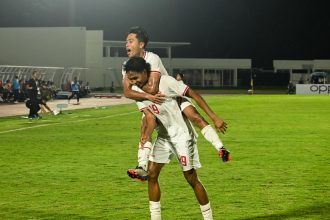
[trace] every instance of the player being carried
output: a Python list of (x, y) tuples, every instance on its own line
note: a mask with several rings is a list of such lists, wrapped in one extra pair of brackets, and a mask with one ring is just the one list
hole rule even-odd
[[(160, 186), (158, 180), (159, 175), (163, 166), (167, 163), (175, 156), (178, 160), (185, 178), (192, 188), (199, 203), (202, 214), (205, 219), (213, 219), (211, 206), (205, 189), (198, 177), (196, 170), (201, 167), (197, 146), (197, 134), (191, 123), (186, 117), (182, 115), (181, 110), (176, 99), (179, 96), (187, 96), (197, 101), (205, 111), (212, 112), (210, 108), (200, 95), (183, 83), (179, 82), (172, 77), (164, 75), (160, 77), (159, 87), (159, 91), (166, 95), (166, 101), (160, 104), (157, 104), (147, 100), (137, 103), (140, 110), (147, 114), (151, 112), (157, 119), (158, 129), (157, 128), (158, 135), (150, 155), (149, 175), (148, 184), (149, 204), (151, 219), (161, 219), (160, 190)], [(125, 69), (127, 76), (131, 84), (142, 88), (148, 81), (150, 74), (150, 66), (142, 57), (133, 57), (126, 62)], [(148, 140), (152, 133), (155, 127), (147, 126), (142, 138)], [(223, 159), (228, 160), (229, 154), (224, 148), (220, 148), (224, 152)]]
[[(132, 85), (127, 77), (126, 73), (123, 69), (123, 89), (125, 97), (138, 101), (148, 100), (156, 104), (160, 104), (164, 102), (165, 98), (163, 94), (159, 93), (159, 83), (161, 76), (168, 75), (168, 74), (158, 55), (145, 50), (149, 39), (148, 35), (142, 27), (132, 27), (129, 31), (126, 40), (126, 49), (129, 58), (134, 57), (142, 57), (150, 64), (151, 68), (148, 79), (148, 82), (140, 88), (134, 85)], [(200, 128), (202, 133), (206, 140), (210, 142), (215, 147), (223, 161), (225, 162), (230, 160), (230, 156), (229, 151), (226, 150), (215, 129), (203, 118), (192, 104), (191, 102), (185, 101), (180, 106), (182, 113), (195, 125)], [(126, 172), (131, 178), (141, 180), (143, 181), (148, 179), (148, 159), (152, 145), (150, 141), (152, 137), (142, 138), (143, 134), (143, 130), (152, 127), (156, 124), (153, 114), (145, 112), (142, 118), (141, 135), (138, 152), (138, 165), (135, 169), (130, 169)], [(210, 108), (206, 108), (203, 104), (204, 100), (200, 97), (195, 101), (212, 120), (217, 130), (223, 133), (227, 130), (227, 125), (224, 121), (214, 114), (214, 113)]]

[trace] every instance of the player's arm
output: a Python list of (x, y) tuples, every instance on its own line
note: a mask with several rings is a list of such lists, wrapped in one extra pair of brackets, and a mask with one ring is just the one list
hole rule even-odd
[(164, 95), (162, 94), (158, 94), (152, 95), (148, 93), (143, 93), (132, 90), (132, 86), (133, 86), (130, 82), (130, 80), (125, 76), (122, 83), (123, 85), (123, 92), (125, 97), (131, 99), (138, 101), (149, 100), (157, 104), (160, 104), (164, 102)]
[(148, 83), (145, 85), (144, 85), (142, 89), (147, 93), (154, 95), (156, 95), (159, 91), (159, 84), (161, 75), (160, 72), (152, 71), (149, 76)]
[(196, 92), (190, 88), (189, 88), (186, 93), (186, 97), (187, 96), (193, 99), (204, 112), (211, 118), (214, 123), (215, 126), (220, 132), (225, 133), (225, 132), (227, 128), (227, 124), (213, 112), (213, 111), (203, 98), (202, 96), (201, 96)]
[(140, 140), (142, 147), (147, 141), (151, 142), (151, 138), (153, 131), (156, 127), (157, 125), (155, 116), (146, 108), (142, 109), (142, 111), (144, 114), (144, 123), (142, 124), (141, 135), (141, 140)]
[(47, 102), (42, 102), (42, 104), (49, 112), (53, 112), (50, 108), (46, 103)]

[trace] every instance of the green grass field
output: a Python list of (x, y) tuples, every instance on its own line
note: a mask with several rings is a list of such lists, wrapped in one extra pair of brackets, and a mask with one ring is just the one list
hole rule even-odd
[[(135, 166), (141, 114), (136, 111), (135, 104), (103, 108), (69, 111), (57, 116), (46, 116), (40, 120), (29, 121), (18, 116), (12, 117), (0, 118), (0, 219), (149, 219), (147, 184), (133, 181), (126, 176), (126, 169)], [(216, 150), (200, 136), (198, 141), (201, 161), (203, 166), (198, 172), (200, 178), (207, 189), (212, 206), (215, 219), (239, 219), (243, 220), (262, 219), (330, 219), (330, 180), (330, 96), (262, 95), (249, 96), (245, 95), (234, 95), (230, 96), (206, 96), (205, 98), (219, 116), (226, 120), (229, 125), (229, 129), (226, 135), (220, 136), (232, 154), (232, 162), (225, 164), (219, 160)], [(164, 167), (160, 177), (162, 192), (162, 215), (165, 220), (182, 219), (193, 220), (202, 218), (199, 207), (192, 190), (185, 181), (176, 160)]]

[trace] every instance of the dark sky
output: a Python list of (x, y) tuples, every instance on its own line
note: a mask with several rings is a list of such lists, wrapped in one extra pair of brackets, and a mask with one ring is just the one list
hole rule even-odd
[(191, 42), (190, 46), (176, 47), (173, 52), (175, 57), (216, 58), (253, 58), (253, 66), (264, 67), (269, 67), (273, 59), (330, 59), (330, 8), (325, 0), (0, 0), (0, 27), (33, 27), (66, 26), (85, 26), (89, 30), (104, 30), (104, 40), (124, 40), (129, 27), (139, 25), (145, 28), (149, 34), (152, 41), (170, 41)]

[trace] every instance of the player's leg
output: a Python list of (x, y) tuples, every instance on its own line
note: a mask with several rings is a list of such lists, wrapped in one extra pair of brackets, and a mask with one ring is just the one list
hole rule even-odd
[(172, 151), (169, 146), (169, 140), (160, 138), (158, 137), (156, 140), (150, 156), (149, 173), (148, 186), (149, 204), (151, 216), (151, 219), (161, 219), (161, 206), (160, 202), (161, 194), (160, 186), (158, 180), (159, 175), (164, 164), (169, 163), (173, 155)]
[(160, 186), (158, 180), (159, 175), (162, 168), (164, 164), (159, 164), (154, 162), (150, 162), (149, 172), (148, 187), (149, 203), (149, 207), (151, 218), (151, 220), (161, 220), (161, 208), (160, 199), (161, 195)]
[(141, 141), (139, 142), (138, 157), (138, 165), (133, 169), (128, 169), (127, 173), (129, 177), (130, 177), (136, 180), (143, 181), (147, 180), (148, 178), (148, 164), (150, 152), (152, 148), (151, 137), (152, 132), (156, 126), (157, 126), (155, 117), (149, 112), (144, 112), (144, 114), (142, 118), (141, 131)]
[(206, 190), (202, 183), (200, 181), (198, 177), (195, 169), (190, 169), (192, 170), (185, 171), (183, 172), (185, 178), (194, 191), (196, 197), (200, 205), (200, 207), (202, 214), (204, 218), (205, 219), (209, 220), (213, 219), (212, 211), (208, 197)]
[(43, 105), (40, 105), (39, 103), (39, 107), (42, 114), (46, 114), (47, 112)]
[(29, 109), (29, 113), (28, 118), (32, 119), (32, 113), (31, 106), (32, 106), (30, 98), (25, 102), (26, 107)]
[(68, 103), (70, 103), (70, 100), (74, 97), (74, 93), (73, 91), (69, 97), (68, 95)]
[(191, 139), (175, 144), (177, 145), (175, 153), (180, 163), (185, 178), (194, 191), (196, 197), (200, 205), (200, 208), (203, 215), (204, 219), (213, 219), (212, 212), (207, 193), (202, 183), (199, 181), (196, 170), (201, 167), (197, 145), (196, 137), (192, 137)]
[(201, 132), (205, 139), (213, 145), (219, 154), (223, 161), (225, 162), (230, 160), (230, 153), (226, 149), (215, 129), (203, 118), (197, 110), (189, 101), (184, 101), (186, 102), (182, 102), (181, 107), (183, 113), (193, 124), (201, 129)]
[(152, 137), (151, 137), (154, 130), (157, 126), (156, 119), (154, 115), (151, 112), (147, 110), (148, 111), (144, 111), (144, 116), (142, 121), (140, 142), (142, 146), (139, 150), (138, 162), (139, 166), (143, 167), (146, 170), (148, 170), (148, 166), (149, 156), (152, 149)]
[(163, 163), (150, 162), (149, 171), (148, 188), (149, 200), (152, 201), (156, 202), (160, 201), (161, 194), (158, 179), (159, 175), (161, 170), (164, 165)]
[(30, 99), (31, 103), (30, 114), (31, 114), (33, 118), (38, 118), (39, 104), (37, 97), (31, 96)]

